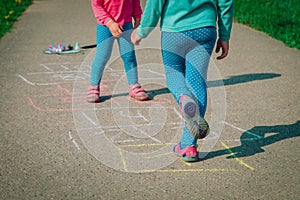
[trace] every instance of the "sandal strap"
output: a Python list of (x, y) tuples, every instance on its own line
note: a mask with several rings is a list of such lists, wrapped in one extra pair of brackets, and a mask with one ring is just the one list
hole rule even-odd
[(90, 85), (88, 86), (88, 90), (87, 94), (90, 95), (94, 96), (95, 95), (99, 95), (100, 91), (100, 90), (99, 86), (96, 86)]
[(141, 88), (141, 85), (139, 83), (135, 83), (137, 84), (134, 84), (130, 86), (132, 90), (133, 90), (137, 88)]
[(145, 90), (143, 89), (139, 83), (137, 83), (135, 84), (130, 86), (130, 93), (135, 96), (142, 96), (147, 95)]
[(144, 89), (140, 87), (141, 88), (136, 88), (133, 90), (132, 90), (135, 95), (140, 95), (138, 94), (143, 93), (141, 95), (145, 94), (146, 93)]

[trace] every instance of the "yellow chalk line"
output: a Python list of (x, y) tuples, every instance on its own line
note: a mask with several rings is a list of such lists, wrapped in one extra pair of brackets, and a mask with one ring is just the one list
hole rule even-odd
[(185, 165), (189, 166), (192, 166), (192, 164), (184, 161), (181, 159), (181, 163), (182, 161)]
[(231, 156), (240, 164), (246, 167), (251, 170), (253, 170), (255, 169), (251, 166), (247, 164), (243, 161), (238, 158), (232, 151), (229, 146), (228, 147), (225, 143), (221, 142), (221, 144), (224, 148), (225, 147), (229, 154)]
[(160, 154), (152, 156), (145, 157), (148, 158), (154, 158), (163, 156), (173, 154), (173, 152), (167, 152), (169, 153)]
[[(249, 165), (242, 160), (237, 157), (236, 156), (232, 151), (229, 146), (228, 147), (225, 143), (221, 142), (221, 145), (226, 148), (226, 149), (231, 157), (232, 156), (238, 163), (251, 170), (255, 170), (255, 168)], [(152, 143), (148, 144), (137, 144), (121, 145), (119, 146), (126, 147), (136, 147), (153, 146), (170, 145), (174, 145), (174, 143)], [(196, 169), (196, 170), (191, 169), (189, 170), (149, 170), (139, 171), (142, 172), (180, 172), (193, 171), (197, 172), (200, 170)], [(121, 160), (123, 164), (125, 172), (126, 171), (128, 171), (127, 165), (122, 153), (122, 151), (119, 147), (119, 152)], [(154, 156), (153, 156), (150, 158), (157, 157), (158, 157), (170, 154), (172, 153), (167, 153), (165, 154), (161, 154)], [(184, 162), (182, 159), (181, 162), (188, 166), (192, 166), (192, 164), (187, 162)], [(202, 169), (199, 171), (212, 171), (210, 170), (206, 170)]]
[[(152, 146), (160, 146), (167, 145), (165, 146), (169, 145), (173, 145), (176, 143), (151, 143), (149, 144), (132, 144), (124, 145), (120, 145), (120, 147), (137, 147)], [(172, 154), (172, 152), (169, 153), (161, 154), (154, 156), (149, 157), (147, 158), (152, 158), (159, 157), (167, 155)], [(192, 164), (184, 161), (182, 159), (181, 162), (182, 162), (186, 165), (188, 166), (192, 166)], [(125, 161), (124, 159), (124, 161), (123, 164)]]
[[(176, 143), (151, 143), (149, 144), (132, 144), (124, 145), (120, 145), (120, 147), (136, 147), (153, 146), (158, 146), (169, 145), (173, 145)], [(153, 156), (147, 158), (152, 158), (159, 157), (171, 154), (173, 153), (171, 151), (170, 153), (160, 154)], [(122, 160), (123, 166), (124, 164), (124, 170), (126, 166), (126, 163), (122, 155), (121, 149), (119, 149), (120, 153), (120, 156)], [(188, 166), (192, 166), (192, 164), (184, 161), (182, 159), (181, 161), (182, 163)]]
[(121, 145), (118, 146), (122, 147), (137, 147), (152, 146), (158, 146), (169, 145), (173, 145), (176, 143), (151, 143), (149, 144), (133, 144)]
[(122, 149), (119, 148), (119, 153), (123, 166), (125, 171), (128, 171), (127, 165), (123, 155), (122, 153)]
[(133, 171), (129, 171), (127, 172), (140, 173), (156, 172), (165, 173), (172, 173), (189, 172), (230, 172), (228, 171), (233, 172), (238, 171), (236, 170), (219, 169), (169, 169), (171, 170), (165, 169), (167, 170), (147, 170)]

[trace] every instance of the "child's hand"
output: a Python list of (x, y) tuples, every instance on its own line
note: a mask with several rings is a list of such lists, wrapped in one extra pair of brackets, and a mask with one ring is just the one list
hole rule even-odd
[(140, 43), (142, 39), (136, 34), (136, 29), (134, 29), (131, 35), (131, 42), (135, 45), (139, 45), (139, 43)]
[(224, 58), (228, 55), (229, 49), (229, 41), (224, 41), (219, 39), (217, 42), (216, 51), (216, 53), (219, 53), (220, 49), (222, 49), (222, 51), (221, 55), (216, 58), (219, 60), (220, 60)]
[(140, 24), (141, 19), (139, 18), (135, 18), (134, 21), (134, 29), (136, 29)]
[(122, 35), (123, 31), (123, 27), (121, 26), (117, 23), (112, 20), (111, 20), (107, 22), (106, 25), (109, 29), (111, 33), (114, 37), (120, 37)]

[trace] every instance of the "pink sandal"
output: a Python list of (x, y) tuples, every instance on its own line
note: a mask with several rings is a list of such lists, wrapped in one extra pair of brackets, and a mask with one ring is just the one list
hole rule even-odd
[(130, 85), (129, 84), (130, 89), (129, 96), (137, 100), (142, 101), (150, 99), (150, 97), (148, 93), (143, 89), (139, 83), (134, 84)]
[(173, 147), (173, 152), (177, 154), (177, 155), (182, 157), (182, 160), (186, 162), (195, 162), (199, 160), (198, 155), (197, 149), (197, 145), (195, 146), (189, 146), (185, 148), (181, 148), (180, 143), (179, 143)]
[(90, 84), (88, 87), (87, 98), (87, 102), (91, 103), (95, 103), (100, 102), (100, 96), (99, 98), (100, 91), (100, 87), (98, 86), (94, 86)]

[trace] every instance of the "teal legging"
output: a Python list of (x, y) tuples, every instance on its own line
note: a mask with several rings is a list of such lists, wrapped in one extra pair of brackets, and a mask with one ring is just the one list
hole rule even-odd
[[(166, 77), (166, 82), (167, 86), (177, 102), (179, 103), (180, 96), (184, 94), (189, 96), (195, 99), (199, 106), (200, 115), (204, 117), (207, 105), (207, 84), (206, 86), (207, 73), (209, 62), (216, 40), (216, 31), (215, 27), (206, 27), (182, 32), (162, 32), (162, 54)], [(191, 135), (186, 127), (184, 127), (183, 134), (181, 140), (181, 148), (197, 144), (197, 139)]]
[(125, 23), (123, 27), (124, 31), (120, 38), (114, 38), (111, 33), (107, 27), (99, 24), (97, 26), (97, 45), (96, 54), (94, 60), (92, 64), (90, 76), (90, 84), (96, 86), (100, 84), (103, 74), (106, 65), (111, 56), (114, 40), (117, 40), (118, 42), (120, 54), (123, 61), (124, 66), (126, 74), (128, 84), (134, 84), (138, 82), (137, 67), (136, 57), (134, 49), (134, 45), (132, 44), (130, 39), (131, 33), (133, 28), (132, 23)]

